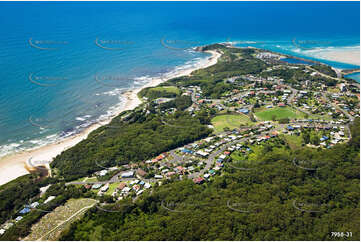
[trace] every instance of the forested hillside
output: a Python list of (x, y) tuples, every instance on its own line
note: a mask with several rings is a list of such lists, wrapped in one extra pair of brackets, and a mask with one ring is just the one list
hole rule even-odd
[[(197, 117), (192, 117), (188, 114), (181, 112), (162, 118), (160, 116), (150, 115), (146, 117), (139, 111), (131, 114), (124, 120), (120, 120), (120, 117), (116, 118), (108, 125), (102, 127), (91, 133), (87, 139), (59, 155), (55, 159), (51, 164), (65, 180), (73, 180), (91, 174), (96, 171), (101, 170), (103, 166), (107, 167), (135, 162), (143, 161), (161, 153), (201, 138), (206, 136), (212, 131), (202, 124)], [(171, 122), (177, 123), (177, 127), (168, 124)]]
[[(305, 147), (299, 150), (291, 150), (281, 139), (276, 139), (272, 143), (263, 145), (263, 151), (257, 155), (259, 162), (255, 163), (253, 169), (244, 170), (228, 165), (223, 175), (215, 178), (212, 182), (201, 185), (194, 184), (191, 180), (177, 181), (161, 186), (152, 193), (146, 193), (133, 204), (129, 201), (121, 201), (107, 211), (95, 208), (88, 212), (82, 220), (76, 223), (62, 235), (62, 240), (359, 240), (359, 213), (359, 183), (359, 118), (352, 125), (352, 138), (348, 143), (337, 145), (331, 149), (316, 150)], [(317, 169), (300, 168), (295, 160), (304, 161), (303, 166), (308, 162), (318, 164)], [(352, 232), (352, 237), (333, 237), (331, 232)]]

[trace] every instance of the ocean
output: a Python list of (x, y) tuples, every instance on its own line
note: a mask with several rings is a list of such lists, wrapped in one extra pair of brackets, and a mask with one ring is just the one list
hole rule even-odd
[[(124, 91), (143, 86), (154, 78), (165, 78), (170, 74), (198, 65), (210, 55), (193, 51), (191, 47), (219, 42), (232, 42), (239, 46), (252, 46), (321, 61), (338, 68), (359, 68), (359, 66), (320, 59), (318, 54), (331, 49), (360, 48), (360, 2), (235, 2), (113, 2), (0, 2), (0, 63), (1, 67), (0, 78), (0, 156), (54, 142), (79, 132), (94, 123), (107, 118), (124, 104)], [(359, 81), (359, 74), (354, 74), (349, 77)]]

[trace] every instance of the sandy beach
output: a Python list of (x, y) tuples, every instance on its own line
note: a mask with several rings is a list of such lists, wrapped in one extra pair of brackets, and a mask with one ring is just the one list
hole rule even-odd
[(341, 48), (343, 49), (330, 50), (326, 50), (318, 52), (314, 56), (318, 57), (317, 58), (334, 61), (351, 64), (358, 65), (360, 65), (360, 49), (353, 48), (351, 49)]
[[(110, 122), (115, 116), (124, 111), (133, 109), (143, 102), (136, 96), (140, 90), (146, 87), (154, 87), (167, 80), (159, 78), (154, 78), (150, 83), (140, 88), (132, 90), (124, 94), (126, 98), (123, 108), (119, 109), (114, 115), (107, 120), (101, 123), (97, 123), (89, 127), (80, 133), (65, 139), (59, 142), (47, 145), (42, 147), (27, 151), (24, 151), (8, 155), (0, 158), (0, 186), (20, 176), (29, 174), (28, 169), (32, 167), (28, 163), (29, 159), (33, 160), (32, 164), (37, 164), (36, 161), (51, 161), (63, 151), (75, 145), (81, 141), (87, 138), (88, 134), (94, 130)], [(213, 56), (208, 57), (206, 61), (200, 63), (200, 65), (193, 68), (186, 69), (167, 77), (168, 79), (180, 76), (188, 75), (194, 70), (207, 67), (216, 64), (218, 59), (221, 55), (220, 53), (213, 51), (206, 51)]]

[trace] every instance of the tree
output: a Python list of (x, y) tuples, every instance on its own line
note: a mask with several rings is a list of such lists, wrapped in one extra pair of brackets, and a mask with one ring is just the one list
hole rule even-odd
[(282, 118), (281, 120), (280, 118), (278, 122), (281, 124), (285, 124), (289, 123), (289, 118)]
[(302, 129), (302, 137), (303, 141), (305, 144), (309, 144), (310, 142), (310, 134), (308, 130), (304, 129)]

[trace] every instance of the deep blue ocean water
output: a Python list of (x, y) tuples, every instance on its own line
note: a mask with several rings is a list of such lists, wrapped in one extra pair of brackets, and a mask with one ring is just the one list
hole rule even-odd
[[(121, 106), (124, 91), (144, 85), (154, 77), (164, 77), (168, 73), (198, 65), (207, 55), (191, 51), (190, 47), (212, 43), (230, 41), (239, 46), (253, 46), (317, 60), (317, 52), (330, 48), (360, 48), (360, 10), (359, 2), (318, 2), (314, 3), (302, 2), (212, 2), (208, 3), (196, 2), (145, 3), (137, 2), (102, 3), (52, 2), (25, 3), (19, 2), (6, 3), (0, 2), (0, 67), (0, 155), (41, 145), (75, 133), (111, 113), (112, 107)], [(329, 61), (324, 62), (338, 68), (354, 68), (359, 66)], [(352, 78), (359, 80), (359, 74)]]

